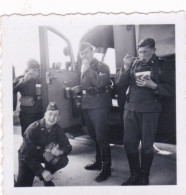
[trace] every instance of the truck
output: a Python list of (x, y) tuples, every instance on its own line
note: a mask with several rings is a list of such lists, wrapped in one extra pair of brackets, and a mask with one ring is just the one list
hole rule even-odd
[[(114, 82), (114, 77), (117, 72), (123, 65), (123, 57), (127, 54), (137, 57), (137, 45), (140, 40), (144, 38), (152, 38), (156, 40), (157, 55), (167, 61), (175, 73), (175, 25), (170, 24), (166, 25), (162, 24), (163, 25), (100, 25), (95, 27), (84, 34), (80, 41), (80, 42), (90, 42), (95, 48), (94, 54), (97, 59), (109, 65), (111, 71), (110, 82), (110, 93), (112, 100), (112, 106), (110, 110), (109, 125), (109, 131), (110, 143), (119, 144), (123, 144), (123, 122), (122, 118), (123, 112), (123, 108), (126, 98), (126, 93), (127, 87), (117, 88)], [(86, 133), (81, 115), (81, 109), (79, 100), (81, 97), (74, 95), (71, 89), (72, 87), (80, 84), (80, 75), (81, 61), (78, 55), (76, 57), (73, 51), (71, 42), (68, 37), (56, 29), (49, 26), (39, 26), (40, 57), (41, 71), (41, 76), (42, 80), (41, 85), (41, 91), (44, 110), (50, 101), (55, 101), (60, 108), (62, 116), (59, 123), (68, 132), (73, 136), (77, 136)], [(166, 97), (161, 99), (163, 110), (160, 116), (158, 129), (156, 139), (157, 142), (176, 144), (176, 97)]]

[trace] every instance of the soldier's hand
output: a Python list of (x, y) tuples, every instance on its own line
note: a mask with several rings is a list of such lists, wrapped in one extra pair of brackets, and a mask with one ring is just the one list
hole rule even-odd
[(157, 89), (157, 84), (153, 81), (150, 79), (137, 79), (136, 82), (137, 85), (141, 87), (145, 87), (153, 89)]
[(135, 57), (132, 56), (128, 54), (123, 58), (124, 65), (124, 69), (127, 70), (128, 70), (133, 63), (134, 63)]
[(57, 156), (59, 156), (63, 154), (63, 151), (60, 150), (58, 146), (56, 147), (54, 147), (51, 151), (52, 155)]
[(32, 73), (29, 72), (25, 73), (24, 78), (24, 80), (25, 82), (30, 80), (34, 78), (34, 75)]
[(47, 183), (49, 181), (52, 180), (52, 175), (50, 171), (46, 170), (45, 169), (42, 173), (42, 176)]
[(82, 62), (81, 69), (81, 73), (85, 72), (90, 66), (90, 62), (86, 59), (83, 59)]
[(74, 86), (76, 87), (72, 87), (71, 89), (75, 94), (76, 92), (76, 94), (81, 92), (81, 86)]

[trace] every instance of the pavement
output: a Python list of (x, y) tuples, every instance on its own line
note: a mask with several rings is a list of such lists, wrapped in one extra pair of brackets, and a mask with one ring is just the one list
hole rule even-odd
[[(89, 163), (94, 159), (94, 149), (93, 144), (89, 136), (85, 135), (73, 139), (69, 139), (70, 143), (71, 143), (73, 148), (72, 153), (68, 156), (69, 160), (69, 164), (65, 168), (58, 171), (53, 175), (53, 181), (56, 186), (120, 186), (122, 182), (126, 180), (129, 176), (129, 168), (124, 149), (123, 145), (111, 145), (112, 161), (112, 175), (105, 181), (97, 183), (94, 179), (100, 173), (97, 171), (88, 171), (84, 169), (84, 166)], [(176, 185), (176, 145), (157, 143), (155, 143), (155, 155), (151, 170), (150, 181), (150, 185)], [(22, 139), (20, 132), (20, 126), (14, 126), (14, 173), (16, 178), (18, 171), (18, 161), (17, 150), (19, 149)], [(33, 186), (43, 186), (43, 182), (41, 182), (36, 176), (35, 178)]]

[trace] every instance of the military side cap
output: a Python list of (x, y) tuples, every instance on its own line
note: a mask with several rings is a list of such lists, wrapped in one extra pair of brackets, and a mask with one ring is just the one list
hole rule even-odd
[(34, 59), (29, 59), (27, 63), (27, 69), (39, 69), (40, 67), (38, 61)]
[(49, 103), (46, 110), (47, 111), (52, 110), (50, 111), (59, 110), (57, 104), (54, 102), (49, 102)]
[(94, 46), (87, 42), (83, 42), (80, 44), (79, 51), (82, 51), (88, 47), (90, 47), (92, 50)]

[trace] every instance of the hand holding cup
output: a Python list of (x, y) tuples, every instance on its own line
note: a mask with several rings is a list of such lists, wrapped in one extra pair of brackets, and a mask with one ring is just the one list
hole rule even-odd
[(124, 65), (124, 69), (127, 70), (129, 69), (134, 62), (134, 61), (136, 58), (128, 54), (123, 58)]

